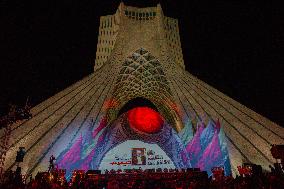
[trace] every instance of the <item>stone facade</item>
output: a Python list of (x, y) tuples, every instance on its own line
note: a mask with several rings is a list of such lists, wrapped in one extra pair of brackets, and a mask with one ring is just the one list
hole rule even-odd
[(270, 165), (275, 162), (270, 153), (271, 144), (284, 144), (284, 129), (280, 126), (244, 106), (185, 71), (179, 34), (178, 20), (164, 16), (161, 6), (146, 8), (126, 7), (122, 2), (115, 14), (101, 17), (94, 71), (95, 72), (36, 106), (32, 110), (33, 118), (13, 125), (10, 146), (6, 156), (5, 169), (15, 168), (15, 162), (16, 152), (21, 145), (28, 149), (22, 167), (24, 172), (33, 173), (47, 169), (49, 158), (52, 154), (56, 156), (72, 142), (76, 140), (89, 125), (96, 125), (102, 117), (107, 115), (110, 122), (115, 121), (119, 110), (130, 100), (137, 97), (142, 97), (151, 101), (177, 132), (181, 131), (185, 124), (186, 120), (191, 120), (194, 124), (199, 119), (203, 117), (215, 119), (219, 118), (223, 127), (228, 140), (229, 152), (233, 173), (237, 173), (237, 166), (245, 162), (260, 164), (263, 168), (268, 170)]

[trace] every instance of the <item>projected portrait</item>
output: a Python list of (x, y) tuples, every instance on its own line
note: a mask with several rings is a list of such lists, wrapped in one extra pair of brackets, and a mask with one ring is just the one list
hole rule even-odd
[(145, 153), (146, 149), (144, 148), (132, 148), (132, 165), (146, 165), (146, 158)]

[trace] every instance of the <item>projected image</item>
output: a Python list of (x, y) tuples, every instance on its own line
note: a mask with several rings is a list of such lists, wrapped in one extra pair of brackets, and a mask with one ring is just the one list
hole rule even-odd
[(145, 154), (146, 148), (132, 148), (132, 165), (146, 165), (146, 158)]
[(99, 169), (104, 171), (113, 169), (115, 170), (122, 169), (120, 170), (129, 169), (138, 169), (140, 168), (144, 170), (147, 169), (160, 168), (164, 169), (165, 168), (169, 169), (170, 168), (175, 168), (175, 166), (171, 160), (163, 150), (156, 144), (151, 144), (147, 143), (137, 140), (129, 140), (112, 149), (106, 154), (101, 163)]
[[(227, 147), (226, 137), (219, 121), (210, 119), (206, 125), (203, 121), (197, 122), (196, 131), (193, 135), (193, 123), (188, 119), (183, 119), (186, 121), (184, 129), (178, 133), (156, 112), (146, 107), (138, 107), (129, 111), (124, 114), (111, 125), (107, 126), (107, 118), (103, 115), (99, 122), (84, 133), (76, 140), (72, 141), (59, 155), (56, 162), (58, 168), (65, 169), (67, 177), (71, 176), (73, 170), (86, 170), (99, 169), (103, 171), (112, 169), (116, 170), (135, 169), (155, 169), (159, 168), (163, 169), (180, 168), (188, 168), (195, 167), (207, 172), (209, 176), (212, 174), (211, 169), (214, 167), (223, 167), (226, 175), (231, 175), (231, 169)], [(143, 133), (141, 140), (137, 140), (137, 136), (130, 139), (133, 134), (124, 128), (131, 128), (133, 132)], [(143, 142), (143, 136), (148, 136), (144, 139), (149, 143)]]

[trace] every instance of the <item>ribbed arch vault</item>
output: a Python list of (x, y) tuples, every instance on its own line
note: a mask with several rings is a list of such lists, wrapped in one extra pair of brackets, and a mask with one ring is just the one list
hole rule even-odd
[(125, 104), (131, 100), (139, 97), (144, 98), (152, 102), (156, 106), (158, 110), (163, 116), (170, 123), (178, 130), (176, 124), (178, 118), (176, 114), (172, 109), (171, 106), (173, 102), (172, 94), (167, 80), (161, 64), (157, 58), (153, 56), (150, 52), (143, 48), (139, 48), (128, 56), (123, 63), (118, 75), (115, 86), (113, 94), (113, 100), (119, 105), (112, 108), (110, 117), (111, 116), (112, 120), (118, 116), (118, 112)]

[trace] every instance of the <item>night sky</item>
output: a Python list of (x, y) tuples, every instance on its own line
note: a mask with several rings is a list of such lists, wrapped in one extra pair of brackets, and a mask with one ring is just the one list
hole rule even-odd
[[(257, 1), (253, 2), (240, 2), (224, 0), (209, 3), (202, 0), (186, 1), (160, 0), (165, 15), (174, 18), (178, 18), (183, 52), (186, 68), (191, 73), (236, 100), (284, 127), (283, 95), (282, 93), (284, 84), (283, 73), (283, 56), (280, 51), (284, 36), (283, 19), (279, 17), (280, 9), (272, 8), (270, 4), (261, 4)], [(6, 111), (9, 103), (24, 105), (28, 96), (33, 106), (62, 90), (92, 72), (96, 50), (99, 22), (99, 16), (115, 13), (120, 1), (94, 0), (83, 1), (63, 0), (53, 2), (41, 0), (41, 1), (1, 1), (0, 22), (0, 82), (1, 86), (0, 101), (0, 109), (2, 116)], [(127, 5), (143, 7), (156, 5), (159, 1), (130, 1), (123, 1)]]

